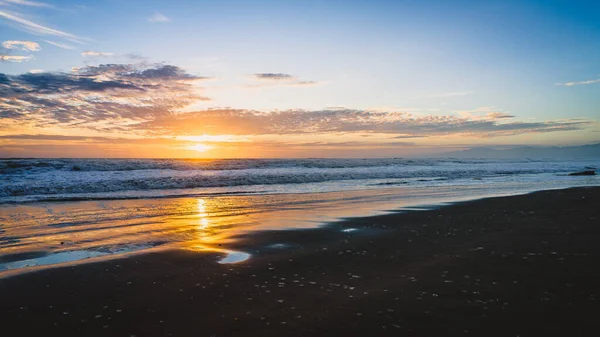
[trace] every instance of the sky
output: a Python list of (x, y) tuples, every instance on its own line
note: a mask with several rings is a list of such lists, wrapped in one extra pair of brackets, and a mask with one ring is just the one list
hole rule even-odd
[(131, 0), (58, 1), (0, 0), (0, 157), (164, 157), (168, 158), (307, 157), (375, 157), (422, 156), (472, 147), (561, 146), (600, 143), (600, 1), (519, 0), (327, 1), (199, 1)]

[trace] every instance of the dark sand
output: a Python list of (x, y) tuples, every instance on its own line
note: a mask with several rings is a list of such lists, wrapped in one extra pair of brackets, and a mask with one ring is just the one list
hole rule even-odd
[[(232, 265), (219, 265), (214, 255), (178, 251), (140, 255), (129, 258), (48, 270), (0, 279), (0, 336), (384, 336), (600, 336), (600, 188), (582, 188), (558, 191), (545, 191), (523, 196), (487, 199), (432, 210), (348, 220), (322, 229), (260, 233), (240, 240), (237, 248), (262, 247), (248, 262)], [(286, 243), (288, 248), (265, 247), (275, 243)], [(346, 234), (340, 228), (359, 228)]]

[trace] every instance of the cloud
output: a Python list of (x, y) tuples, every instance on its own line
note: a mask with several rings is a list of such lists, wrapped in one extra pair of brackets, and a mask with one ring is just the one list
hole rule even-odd
[[(189, 149), (198, 143), (181, 141), (167, 138), (106, 138), (96, 137), (73, 139), (52, 139), (56, 136), (50, 135), (36, 139), (11, 139), (10, 135), (1, 140), (0, 157), (59, 157), (64, 158), (66, 154), (71, 157), (135, 157), (139, 158), (143, 157), (156, 158), (161, 156), (166, 158), (181, 157), (198, 154)], [(416, 152), (423, 155), (426, 148), (413, 146), (409, 143), (401, 142), (383, 142), (379, 144), (373, 143), (348, 141), (314, 142), (292, 142), (284, 140), (254, 140), (250, 142), (209, 142), (205, 145), (219, 149), (213, 152), (227, 158), (239, 158), (240, 152), (250, 155), (254, 154), (265, 158), (282, 157), (297, 157), (333, 156), (341, 158), (379, 156), (399, 156), (398, 150)]]
[(287, 85), (291, 86), (313, 86), (322, 84), (321, 82), (313, 81), (295, 81), (297, 82), (293, 82)]
[(414, 99), (421, 99), (442, 98), (449, 98), (465, 96), (473, 94), (473, 92), (471, 91), (458, 91), (454, 92), (449, 92), (433, 94), (421, 96), (416, 96), (412, 98)]
[(81, 56), (86, 57), (109, 57), (114, 56), (114, 53), (107, 52), (89, 51), (85, 51), (81, 53)]
[(9, 4), (20, 5), (24, 6), (37, 7), (42, 7), (53, 8), (55, 7), (49, 4), (39, 2), (24, 0), (3, 0), (0, 4), (2, 4), (2, 2)]
[(386, 142), (372, 142), (350, 141), (339, 142), (323, 141), (318, 142), (289, 143), (285, 145), (310, 148), (329, 147), (334, 148), (349, 147), (354, 149), (364, 147), (370, 148), (372, 149), (378, 147), (392, 147), (413, 146), (417, 144), (410, 142), (402, 142), (398, 141)]
[(408, 108), (389, 106), (378, 106), (374, 107), (371, 107), (365, 110), (370, 111), (378, 112), (380, 111), (389, 112), (393, 111), (398, 112), (410, 112), (408, 111), (417, 112), (434, 112), (441, 111), (441, 109), (437, 108)]
[(309, 110), (292, 110), (263, 112), (239, 109), (212, 109), (187, 113), (162, 115), (134, 127), (162, 134), (185, 133), (189, 134), (223, 132), (239, 135), (265, 135), (336, 133), (378, 133), (406, 137), (421, 137), (457, 134), (486, 137), (573, 130), (584, 128), (593, 122), (585, 120), (566, 120), (558, 121), (501, 123), (489, 119), (485, 120), (453, 116), (422, 116), (404, 112), (378, 112), (355, 109), (337, 108), (339, 109)]
[(208, 98), (201, 95), (195, 82), (208, 78), (191, 74), (173, 64), (107, 64), (77, 68), (70, 73), (30, 73), (18, 75), (0, 74), (0, 128), (15, 130), (24, 129), (38, 129), (53, 126), (63, 128), (76, 128), (140, 136), (163, 137), (228, 134), (236, 136), (279, 135), (378, 134), (393, 139), (462, 135), (474, 137), (494, 137), (538, 133), (544, 133), (585, 129), (594, 123), (589, 120), (577, 119), (524, 122), (516, 120), (514, 116), (493, 107), (484, 107), (469, 111), (446, 115), (428, 115), (393, 109), (379, 109), (373, 110), (342, 108), (328, 108), (317, 110), (292, 109), (286, 110), (258, 111), (246, 109), (216, 108), (189, 112), (190, 106)]
[(137, 61), (146, 60), (147, 58), (139, 54), (135, 53), (129, 53), (124, 56), (132, 60)]
[(484, 106), (474, 109), (470, 110), (456, 111), (462, 117), (471, 119), (476, 120), (498, 120), (515, 118), (516, 116), (503, 111), (495, 106)]
[(455, 97), (464, 96), (472, 94), (473, 93), (469, 91), (466, 91), (462, 92), (449, 92), (435, 95), (429, 96), (432, 97), (444, 98), (449, 97)]
[(575, 82), (557, 83), (555, 84), (558, 86), (568, 86), (568, 87), (572, 86), (583, 85), (600, 83), (600, 79), (593, 79), (595, 80), (590, 80)]
[(486, 117), (494, 119), (506, 119), (513, 118), (516, 116), (502, 112), (491, 112), (486, 114)]
[(158, 12), (156, 12), (146, 20), (150, 21), (148, 22), (156, 23), (160, 23), (169, 22), (170, 20), (169, 18)]
[(76, 48), (67, 44), (60, 43), (48, 40), (42, 40), (45, 42), (54, 46), (61, 48), (71, 50)]
[(0, 11), (0, 19), (4, 19), (13, 25), (17, 28), (30, 33), (41, 35), (47, 35), (54, 36), (67, 39), (76, 42), (80, 43), (84, 40), (88, 40), (88, 39), (81, 37), (59, 30), (47, 27), (33, 22), (23, 18), (15, 14), (3, 11)]
[(284, 73), (256, 73), (251, 75), (253, 79), (262, 82), (260, 83), (250, 84), (245, 87), (252, 88), (259, 88), (279, 85), (290, 86), (314, 86), (322, 83), (315, 81), (308, 81), (300, 80), (296, 77), (292, 75)]
[[(53, 125), (68, 126), (85, 125), (90, 128), (124, 129), (132, 130), (126, 125), (139, 121), (146, 121), (165, 114), (174, 113), (192, 103), (208, 99), (198, 94), (194, 82), (205, 78), (189, 74), (179, 67), (163, 64), (146, 65), (142, 64), (109, 64), (105, 65), (83, 67), (71, 73), (51, 73), (12, 75), (0, 74), (0, 120), (7, 117), (17, 123), (35, 126)], [(108, 122), (115, 124), (111, 125), (102, 124)]]
[(10, 40), (2, 42), (2, 47), (13, 50), (34, 51), (38, 51), (41, 49), (39, 44), (35, 42), (27, 41), (21, 41)]
[(30, 61), (34, 59), (34, 56), (32, 55), (25, 56), (11, 55), (0, 55), (0, 60), (5, 62), (9, 62), (18, 63)]
[(208, 77), (202, 77), (189, 74), (183, 69), (177, 66), (162, 64), (157, 64), (147, 67), (142, 64), (141, 65), (123, 64), (104, 64), (97, 66), (87, 66), (76, 71), (80, 74), (87, 76), (109, 76), (118, 77), (124, 79), (129, 79), (134, 78), (141, 79), (186, 80), (202, 80), (211, 79)]
[(252, 75), (254, 76), (254, 77), (261, 80), (274, 80), (276, 81), (287, 80), (285, 81), (295, 79), (295, 77), (289, 74), (281, 73), (257, 73)]
[(23, 140), (89, 140), (93, 139), (102, 140), (109, 139), (111, 138), (101, 137), (75, 136), (56, 135), (34, 134), (14, 134), (12, 135), (0, 135), (0, 139)]

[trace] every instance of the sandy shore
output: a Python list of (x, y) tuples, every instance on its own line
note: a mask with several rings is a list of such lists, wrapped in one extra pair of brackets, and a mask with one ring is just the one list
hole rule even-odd
[(580, 188), (567, 190), (537, 192), (529, 195), (478, 200), (429, 211), (419, 211), (348, 220), (320, 229), (264, 232), (244, 237), (229, 248), (253, 252), (251, 260), (237, 264), (219, 265), (214, 255), (180, 251), (146, 254), (123, 259), (47, 270), (0, 279), (0, 329), (5, 336), (393, 336), (591, 336), (600, 334), (600, 324), (597, 317), (600, 312), (600, 188)]

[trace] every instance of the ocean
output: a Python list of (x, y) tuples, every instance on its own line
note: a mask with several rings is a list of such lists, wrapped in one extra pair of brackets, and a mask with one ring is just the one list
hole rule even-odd
[(291, 160), (269, 159), (194, 160), (190, 159), (10, 159), (0, 161), (0, 204), (44, 201), (68, 201), (210, 196), (226, 194), (269, 194), (327, 192), (384, 188), (394, 186), (419, 187), (479, 185), (502, 187), (504, 183), (541, 184), (568, 184), (575, 181), (572, 177), (564, 178), (569, 173), (582, 170), (586, 167), (599, 167), (600, 161), (596, 160), (581, 161), (507, 160), (403, 159), (297, 159)]
[[(249, 258), (253, 252), (229, 251), (225, 247), (239, 236), (266, 230), (313, 228), (345, 218), (436, 206), (446, 203), (486, 197), (520, 194), (538, 190), (600, 185), (599, 176), (568, 176), (573, 172), (600, 167), (600, 160), (557, 161), (539, 160), (397, 159), (230, 159), (224, 160), (158, 159), (0, 159), (0, 273), (25, 270), (161, 249), (181, 248), (202, 251), (208, 250), (222, 253), (223, 262), (234, 262), (241, 258)], [(256, 249), (285, 249), (286, 243), (282, 242), (275, 247), (256, 247)]]

